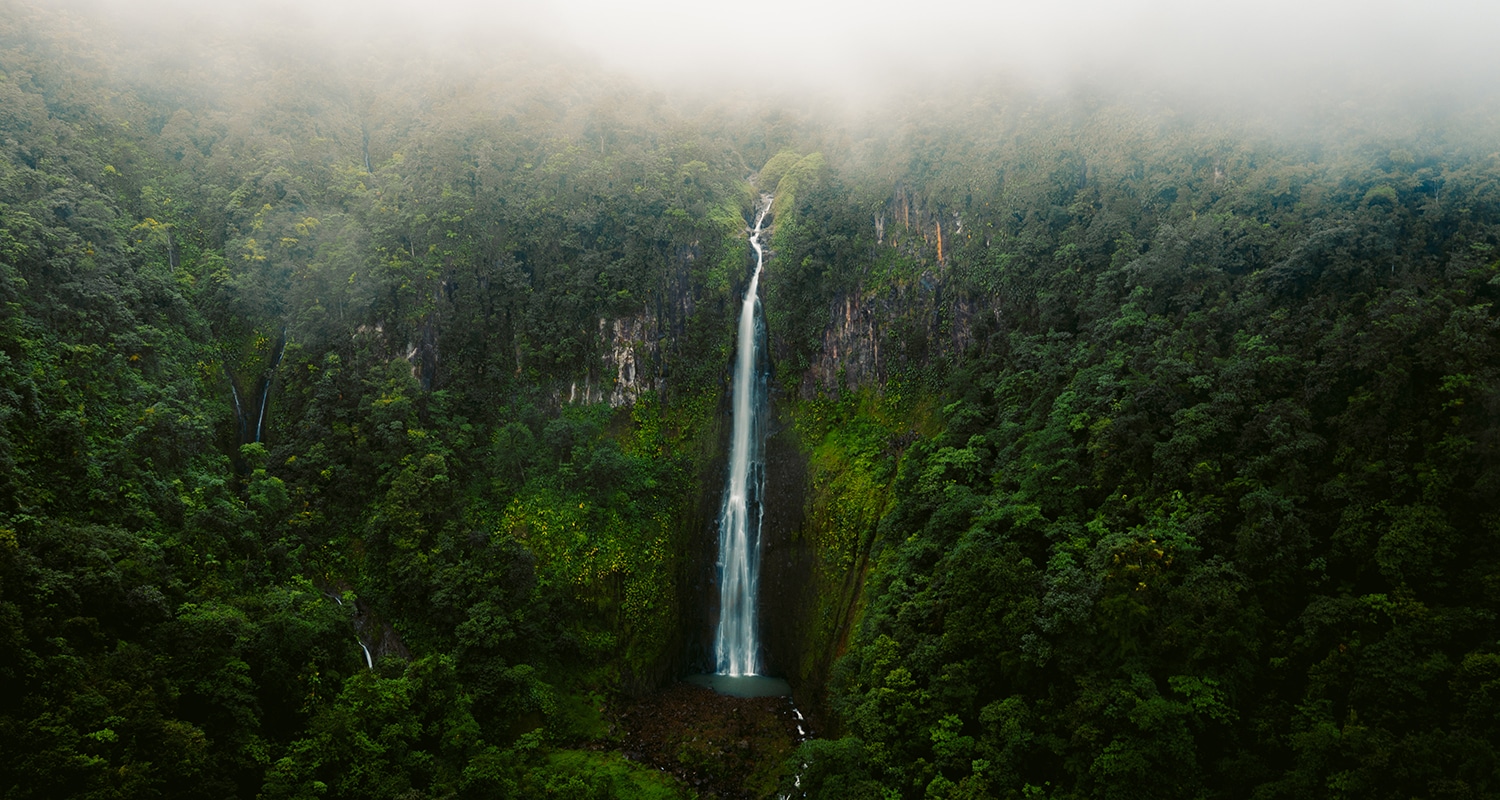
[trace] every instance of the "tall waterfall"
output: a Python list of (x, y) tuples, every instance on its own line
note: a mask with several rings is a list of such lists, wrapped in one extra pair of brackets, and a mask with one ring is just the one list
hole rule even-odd
[(756, 268), (745, 295), (739, 319), (736, 362), (732, 382), (733, 410), (729, 476), (719, 520), (720, 614), (715, 642), (716, 672), (733, 677), (759, 674), (759, 646), (756, 608), (764, 478), (762, 416), (766, 403), (766, 374), (758, 366), (758, 352), (764, 333), (759, 314), (758, 283), (762, 273), (765, 255), (760, 240), (762, 225), (771, 204), (771, 197), (764, 194), (749, 239), (756, 255)]

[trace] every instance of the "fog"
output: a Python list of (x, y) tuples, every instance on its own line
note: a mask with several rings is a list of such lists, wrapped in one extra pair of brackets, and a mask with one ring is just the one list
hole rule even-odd
[(1223, 82), (1236, 89), (1374, 81), (1435, 85), (1493, 77), (1500, 62), (1491, 39), (1500, 26), (1500, 3), (1298, 2), (1294, 0), (1227, 3), (1178, 0), (1147, 1), (975, 2), (964, 0), (846, 2), (779, 0), (757, 4), (704, 4), (681, 0), (654, 0), (636, 5), (567, 0), (556, 4), (539, 29), (597, 56), (607, 65), (658, 80), (745, 80), (752, 74), (775, 86), (862, 89), (872, 83), (929, 81), (999, 72), (1048, 85), (1123, 73), (1144, 81), (1189, 84)]
[(1272, 0), (1229, 3), (1176, 0), (1060, 0), (1053, 2), (934, 0), (922, 3), (773, 0), (754, 4), (672, 0), (643, 0), (634, 3), (576, 0), (530, 3), (465, 0), (325, 0), (321, 2), (145, 0), (74, 0), (66, 5), (76, 10), (104, 9), (120, 23), (163, 42), (207, 32), (295, 41), (323, 52), (359, 42), (404, 53), (467, 54), (501, 67), (522, 48), (545, 48), (568, 63), (591, 64), (656, 88), (716, 92), (802, 92), (844, 98), (877, 96), (889, 91), (940, 91), (955, 83), (999, 78), (1051, 91), (1086, 83), (1207, 92), (1221, 98), (1272, 101), (1284, 94), (1377, 89), (1417, 96), (1487, 94), (1500, 83), (1500, 56), (1490, 40), (1500, 27), (1500, 4), (1452, 0), (1428, 3)]

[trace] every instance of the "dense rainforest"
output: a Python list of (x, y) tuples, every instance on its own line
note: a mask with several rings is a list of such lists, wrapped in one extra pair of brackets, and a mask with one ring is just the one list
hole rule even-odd
[[(1500, 118), (1488, 98), (1421, 105), (1379, 94), (1314, 98), (1286, 118), (1150, 93), (1044, 93), (987, 81), (904, 95), (868, 111), (668, 95), (516, 46), (484, 59), (367, 44), (320, 52), (286, 32), (152, 45), (91, 16), (3, 0), (0, 11), (0, 798), (490, 798), (1489, 798), (1500, 788)], [(775, 745), (685, 735), (663, 758), (710, 775), (700, 784), (631, 750), (628, 708), (711, 666), (715, 520), (723, 479), (735, 313), (754, 263), (745, 232), (762, 192), (774, 196), (762, 294), (772, 373), (761, 603), (767, 664), (788, 682), (815, 735)], [(750, 777), (714, 776), (733, 752), (749, 750)]]

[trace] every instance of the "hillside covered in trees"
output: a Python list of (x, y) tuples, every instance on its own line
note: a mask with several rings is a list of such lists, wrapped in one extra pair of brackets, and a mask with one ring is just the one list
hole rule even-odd
[[(1045, 92), (985, 80), (836, 111), (815, 104), (669, 94), (520, 48), (492, 61), (365, 45), (321, 53), (285, 33), (155, 47), (88, 15), (0, 0), (0, 798), (820, 797), (825, 798), (1480, 798), (1500, 796), (1500, 130), (1492, 97), (1420, 104), (1382, 93), (1312, 99), (1284, 118), (1148, 92)], [(633, 708), (706, 668), (736, 311), (754, 263), (745, 232), (760, 193), (774, 194), (763, 297), (773, 370), (762, 600), (767, 664), (788, 681), (816, 736), (778, 749), (742, 732), (653, 756), (711, 774), (726, 758), (759, 759), (752, 783), (692, 785), (631, 749)]]

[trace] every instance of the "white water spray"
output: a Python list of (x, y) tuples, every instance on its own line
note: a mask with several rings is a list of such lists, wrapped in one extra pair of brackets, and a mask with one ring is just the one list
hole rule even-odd
[(262, 441), (263, 425), (270, 387), (270, 380), (267, 379), (264, 389), (258, 417), (255, 438), (256, 443)]
[(764, 482), (760, 417), (765, 404), (765, 374), (757, 368), (757, 357), (762, 328), (759, 318), (758, 284), (764, 264), (764, 251), (759, 239), (764, 219), (770, 208), (771, 196), (765, 194), (749, 238), (757, 259), (755, 271), (746, 292), (739, 319), (736, 363), (732, 383), (733, 429), (730, 453), (730, 472), (719, 521), (720, 614), (715, 642), (716, 672), (731, 676), (754, 676), (759, 672), (757, 609), (759, 543), (762, 513), (761, 498)]
[(243, 419), (243, 413), (239, 396), (235, 385), (231, 378), (230, 385), (237, 419)]

